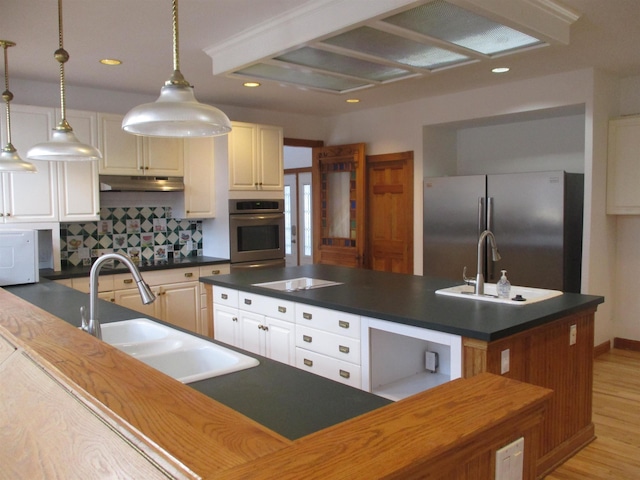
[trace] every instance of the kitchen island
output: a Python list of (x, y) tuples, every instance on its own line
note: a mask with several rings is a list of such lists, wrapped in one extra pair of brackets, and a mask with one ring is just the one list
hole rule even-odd
[[(555, 390), (539, 441), (538, 473), (542, 476), (595, 438), (591, 416), (594, 314), (603, 297), (568, 293), (540, 302), (522, 306), (507, 305), (436, 295), (436, 290), (452, 286), (457, 283), (442, 279), (321, 265), (309, 265), (200, 278), (202, 282), (211, 285), (214, 291), (216, 286), (318, 307), (358, 315), (365, 318), (460, 336), (462, 345), (460, 362), (462, 377), (470, 378), (484, 371)], [(305, 277), (338, 283), (322, 288), (293, 291), (274, 290), (257, 284)], [(368, 374), (367, 369), (374, 364), (372, 358), (362, 358), (363, 377)], [(362, 350), (366, 355), (369, 339), (364, 329)], [(388, 355), (390, 361), (399, 361), (402, 351)]]

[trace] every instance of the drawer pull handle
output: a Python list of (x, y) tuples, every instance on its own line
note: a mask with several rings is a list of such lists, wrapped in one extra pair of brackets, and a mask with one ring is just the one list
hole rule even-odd
[(312, 318), (312, 314), (308, 313), (303, 313), (303, 318), (307, 320), (311, 320)]
[(193, 275), (193, 273), (191, 272), (188, 272), (184, 273), (184, 276), (188, 278), (192, 277)]
[(340, 320), (339, 323), (339, 327), (343, 328), (348, 329), (350, 326), (349, 322)]
[(308, 343), (312, 343), (312, 337), (307, 335), (303, 335), (303, 341)]
[(340, 345), (339, 347), (339, 351), (342, 353), (348, 354), (350, 350), (351, 349), (347, 346), (344, 346)]
[(281, 313), (286, 313), (287, 309), (287, 308), (282, 306), (278, 306), (278, 312)]
[(339, 373), (342, 378), (349, 379), (350, 377), (350, 372), (344, 370), (340, 370)]
[(249, 305), (253, 304), (252, 303), (252, 300), (247, 298), (244, 299), (244, 304)]
[(220, 270), (212, 270), (212, 274), (215, 275), (216, 275), (220, 274)]
[(303, 361), (305, 366), (312, 367), (313, 365), (313, 361), (308, 359), (304, 359)]
[(133, 279), (126, 279), (122, 282), (125, 284), (129, 284), (133, 283)]
[(228, 294), (224, 293), (222, 293), (221, 296), (222, 299), (224, 300), (228, 299)]

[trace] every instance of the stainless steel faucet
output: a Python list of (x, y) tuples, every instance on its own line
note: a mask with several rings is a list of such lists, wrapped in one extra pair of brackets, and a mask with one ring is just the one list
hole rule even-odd
[(463, 280), (469, 285), (474, 285), (474, 295), (484, 295), (484, 277), (483, 273), (484, 269), (484, 243), (487, 237), (488, 238), (492, 252), (492, 257), (493, 261), (499, 261), (501, 257), (497, 248), (495, 237), (493, 233), (489, 230), (484, 230), (479, 237), (477, 249), (477, 274), (475, 279), (469, 278), (466, 277), (466, 265), (463, 270)]
[(98, 304), (98, 281), (99, 273), (104, 263), (110, 260), (116, 260), (124, 264), (130, 271), (135, 281), (144, 304), (152, 303), (156, 298), (150, 288), (144, 281), (137, 267), (129, 257), (118, 253), (108, 253), (98, 258), (93, 265), (90, 272), (90, 304), (89, 319), (87, 320), (84, 307), (81, 307), (81, 329), (102, 340), (100, 324), (97, 314)]

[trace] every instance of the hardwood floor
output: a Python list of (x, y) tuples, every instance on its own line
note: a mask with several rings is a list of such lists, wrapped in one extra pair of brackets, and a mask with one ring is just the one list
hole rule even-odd
[(596, 358), (594, 366), (593, 417), (597, 439), (590, 444), (545, 478), (549, 480), (620, 479), (640, 479), (640, 352), (615, 349)]

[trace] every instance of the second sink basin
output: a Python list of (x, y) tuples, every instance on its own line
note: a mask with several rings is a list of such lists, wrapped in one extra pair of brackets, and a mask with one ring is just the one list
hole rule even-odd
[[(435, 294), (452, 296), (460, 298), (522, 306), (550, 299), (562, 295), (562, 291), (516, 286), (512, 286), (509, 298), (498, 298), (496, 284), (490, 283), (485, 283), (485, 294), (480, 296), (474, 294), (474, 287), (465, 284), (437, 290)], [(514, 300), (519, 297), (520, 299)]]
[(136, 358), (150, 366), (184, 383), (189, 383), (250, 368), (259, 365), (258, 360), (230, 349), (145, 318), (138, 318), (118, 322), (106, 323), (101, 326), (103, 341)]

